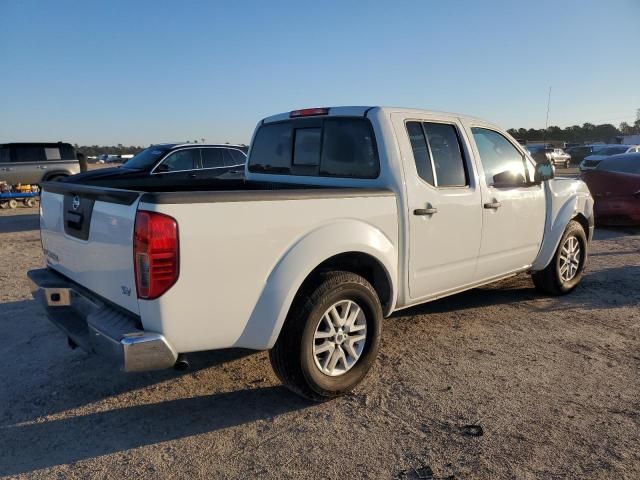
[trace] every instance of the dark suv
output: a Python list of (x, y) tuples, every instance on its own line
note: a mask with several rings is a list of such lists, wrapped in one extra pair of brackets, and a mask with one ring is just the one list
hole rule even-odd
[(75, 176), (67, 180), (69, 182), (96, 185), (117, 188), (123, 186), (129, 188), (133, 185), (143, 188), (152, 186), (159, 187), (187, 183), (196, 183), (200, 180), (205, 181), (212, 179), (237, 179), (242, 178), (246, 161), (247, 147), (231, 145), (177, 144), (156, 144), (142, 151), (118, 167), (98, 169)]
[(74, 147), (68, 143), (60, 142), (56, 143), (16, 143), (0, 144), (0, 180), (4, 181), (11, 185), (20, 184), (38, 184), (44, 181), (56, 181), (80, 172), (80, 168)]

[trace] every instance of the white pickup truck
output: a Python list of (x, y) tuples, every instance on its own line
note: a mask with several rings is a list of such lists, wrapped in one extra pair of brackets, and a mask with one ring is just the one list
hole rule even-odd
[(299, 110), (264, 118), (256, 127), (243, 180), (176, 185), (170, 191), (132, 185), (117, 189), (66, 182), (45, 183), (41, 201), (41, 237), (47, 268), (28, 272), (51, 320), (67, 334), (70, 344), (118, 361), (125, 371), (169, 368), (189, 352), (236, 347), (269, 351), (275, 373), (293, 391), (316, 400), (341, 395), (363, 379), (377, 355), (383, 318), (395, 311), (525, 272), (530, 273), (538, 290), (555, 296), (572, 291), (581, 279), (593, 230), (593, 201), (585, 184), (576, 179), (555, 179), (551, 164), (533, 162), (525, 150), (503, 130), (485, 121), (465, 116), (410, 109), (378, 107), (336, 107)]

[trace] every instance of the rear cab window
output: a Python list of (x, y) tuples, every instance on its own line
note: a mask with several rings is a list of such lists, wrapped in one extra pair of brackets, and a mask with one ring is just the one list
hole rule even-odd
[(253, 143), (248, 169), (252, 173), (370, 179), (379, 177), (380, 166), (373, 129), (369, 120), (362, 117), (312, 117), (295, 119), (262, 125), (258, 130)]

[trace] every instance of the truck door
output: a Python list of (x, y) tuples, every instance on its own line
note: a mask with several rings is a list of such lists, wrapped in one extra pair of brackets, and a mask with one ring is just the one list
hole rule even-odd
[(400, 114), (394, 115), (393, 121), (399, 143), (404, 168), (407, 193), (408, 253), (409, 295), (412, 301), (431, 297), (464, 287), (472, 282), (480, 245), (482, 215), (480, 201), (480, 192), (476, 182), (470, 152), (464, 139), (462, 127), (454, 116), (445, 121), (421, 113), (410, 119)]
[(545, 223), (545, 197), (542, 185), (532, 185), (533, 165), (519, 148), (498, 131), (480, 126), (471, 126), (471, 132), (475, 143), (474, 147), (482, 172), (480, 181), (482, 196), (482, 239), (476, 275), (476, 281), (488, 280), (515, 271), (520, 270), (532, 264), (540, 248), (543, 236)]

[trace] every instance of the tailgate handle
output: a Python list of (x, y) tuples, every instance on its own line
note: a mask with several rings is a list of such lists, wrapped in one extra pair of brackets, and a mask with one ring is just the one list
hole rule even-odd
[(70, 226), (74, 228), (79, 228), (82, 223), (83, 216), (80, 214), (72, 212), (67, 212), (67, 222), (68, 226)]

